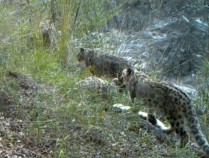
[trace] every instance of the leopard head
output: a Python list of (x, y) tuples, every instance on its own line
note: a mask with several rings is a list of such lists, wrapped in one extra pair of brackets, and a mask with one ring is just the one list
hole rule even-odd
[(119, 78), (118, 77), (118, 82), (119, 92), (123, 92), (126, 88), (126, 87), (128, 84), (129, 80), (131, 76), (134, 72), (135, 71), (131, 68), (126, 68), (124, 69), (123, 69)]
[(80, 51), (77, 55), (77, 59), (80, 63), (81, 62), (85, 60), (85, 55), (84, 48), (80, 48)]

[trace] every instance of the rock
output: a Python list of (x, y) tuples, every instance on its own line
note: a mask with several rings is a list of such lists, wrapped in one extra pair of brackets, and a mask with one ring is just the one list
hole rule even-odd
[(32, 78), (26, 75), (16, 72), (9, 71), (8, 75), (15, 78), (19, 80), (19, 82), (20, 86), (26, 90), (33, 89), (37, 89), (39, 86)]

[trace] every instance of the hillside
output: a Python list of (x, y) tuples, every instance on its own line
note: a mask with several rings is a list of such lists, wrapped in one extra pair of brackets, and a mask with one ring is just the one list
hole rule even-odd
[[(93, 75), (94, 67), (86, 67), (77, 61), (77, 55), (81, 48), (89, 48), (93, 50), (123, 58), (148, 74), (154, 79), (159, 81), (163, 80), (171, 82), (190, 91), (189, 95), (194, 103), (203, 132), (209, 141), (208, 79), (209, 75), (208, 70), (209, 66), (208, 53), (208, 18), (207, 14), (208, 4), (204, 1), (200, 1), (197, 6), (195, 1), (182, 1), (181, 5), (173, 5), (173, 3), (157, 3), (157, 1), (106, 1), (89, 0), (83, 1), (63, 0), (59, 1), (55, 0), (32, 1), (28, 0), (0, 0), (0, 104), (0, 157), (5, 158), (79, 158), (83, 157), (90, 158), (129, 158), (148, 157), (152, 158), (175, 157), (205, 157), (192, 138), (185, 148), (180, 148), (180, 138), (174, 133), (167, 135), (138, 116), (138, 111), (149, 111), (140, 101), (133, 104), (127, 92), (120, 93), (116, 90), (105, 98), (96, 90), (91, 91), (87, 88), (78, 85), (79, 82)], [(106, 75), (98, 76), (109, 85), (113, 78)], [(119, 104), (132, 107), (130, 110), (122, 110), (112, 105)], [(196, 11), (190, 14), (191, 7)], [(186, 6), (185, 12), (179, 11)], [(189, 29), (189, 34), (184, 33)], [(146, 17), (152, 17), (149, 21)], [(195, 18), (200, 19), (198, 22)]]

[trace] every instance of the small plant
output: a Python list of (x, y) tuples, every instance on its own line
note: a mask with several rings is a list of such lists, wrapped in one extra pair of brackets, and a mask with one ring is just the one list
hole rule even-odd
[(201, 68), (201, 72), (198, 76), (197, 74), (197, 83), (201, 83), (200, 84), (198, 91), (198, 92), (201, 97), (202, 98), (198, 101), (201, 101), (201, 107), (199, 107), (205, 110), (208, 110), (209, 94), (208, 87), (209, 89), (209, 71), (208, 73), (209, 66), (209, 62), (207, 59), (203, 61), (203, 64)]

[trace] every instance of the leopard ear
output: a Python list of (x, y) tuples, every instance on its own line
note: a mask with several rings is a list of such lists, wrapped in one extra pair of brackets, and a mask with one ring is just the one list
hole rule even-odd
[(84, 48), (80, 48), (80, 52), (84, 53), (82, 52), (84, 52)]
[(130, 76), (133, 71), (131, 68), (127, 68), (127, 76)]
[(85, 57), (84, 50), (83, 48), (80, 48), (80, 51), (77, 55), (77, 60), (80, 62), (84, 60), (85, 59), (84, 55)]

